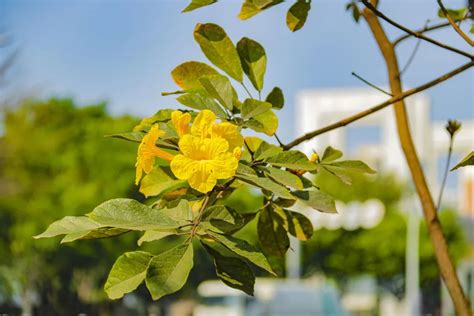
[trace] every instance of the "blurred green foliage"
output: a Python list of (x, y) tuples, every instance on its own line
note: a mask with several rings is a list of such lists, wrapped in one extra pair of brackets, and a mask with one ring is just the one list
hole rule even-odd
[(84, 214), (101, 202), (111, 198), (138, 195), (133, 185), (136, 146), (105, 137), (103, 135), (130, 130), (138, 121), (130, 116), (112, 117), (107, 113), (105, 104), (77, 107), (71, 99), (52, 99), (44, 101), (28, 101), (17, 107), (4, 110), (4, 133), (0, 139), (1, 152), (0, 177), (0, 258), (1, 275), (18, 275), (11, 286), (2, 286), (4, 300), (8, 294), (20, 295), (27, 305), (31, 292), (40, 293), (39, 302), (56, 313), (71, 314), (79, 300), (91, 303), (105, 299), (102, 289), (102, 279), (119, 253), (134, 246), (134, 236), (124, 236), (117, 241), (105, 240), (69, 244), (58, 247), (57, 240), (33, 240), (32, 236), (44, 230), (49, 223), (66, 215)]

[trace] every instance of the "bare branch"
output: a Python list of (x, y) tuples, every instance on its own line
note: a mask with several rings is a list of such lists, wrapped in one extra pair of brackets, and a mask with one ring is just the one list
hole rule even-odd
[(458, 68), (422, 85), (404, 92), (368, 109), (351, 116), (344, 119), (303, 135), (303, 136), (297, 138), (283, 147), (287, 150), (296, 146), (317, 136), (338, 128), (348, 125), (354, 122), (378, 111), (388, 106), (404, 99), (412, 95), (432, 87), (474, 66), (474, 60)]
[(433, 44), (437, 46), (456, 53), (466, 57), (474, 61), (474, 55), (456, 48), (450, 46), (435, 40), (422, 34), (423, 33), (417, 33), (398, 23), (393, 20), (385, 15), (381, 12), (374, 6), (366, 0), (361, 0), (362, 3), (371, 11), (376, 15), (390, 24), (399, 29), (413, 36), (424, 40)]
[(351, 74), (369, 86), (389, 96), (393, 97), (393, 95), (379, 87), (371, 83), (356, 73), (354, 72), (351, 73)]
[(438, 3), (445, 16), (452, 27), (471, 47), (474, 47), (474, 42), (468, 35), (464, 33), (461, 29), (455, 22), (448, 12), (446, 8), (444, 6), (441, 0), (437, 0)]

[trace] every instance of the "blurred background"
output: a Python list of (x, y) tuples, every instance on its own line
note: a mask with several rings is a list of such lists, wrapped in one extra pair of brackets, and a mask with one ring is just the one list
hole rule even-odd
[[(351, 75), (352, 70), (376, 84), (386, 86), (386, 75), (383, 61), (365, 23), (356, 24), (345, 8), (346, 1), (321, 0), (313, 3), (307, 23), (303, 29), (293, 34), (285, 26), (286, 4), (277, 6), (245, 22), (236, 19), (242, 1), (230, 0), (187, 14), (179, 13), (188, 1), (167, 0), (0, 0), (0, 314), (25, 315), (280, 315), (454, 315), (450, 300), (442, 285), (419, 205), (400, 151), (390, 107), (349, 127), (317, 138), (301, 147), (306, 152), (321, 151), (328, 145), (343, 150), (346, 158), (361, 159), (378, 171), (376, 176), (353, 176), (351, 187), (323, 172), (314, 179), (317, 185), (337, 198), (340, 215), (328, 215), (302, 209), (312, 220), (316, 230), (311, 240), (300, 244), (294, 240), (286, 260), (271, 260), (282, 278), (269, 280), (262, 274), (256, 285), (256, 294), (253, 298), (228, 289), (216, 279), (212, 262), (200, 248), (196, 255), (196, 264), (184, 289), (154, 303), (144, 287), (118, 301), (108, 301), (102, 288), (110, 267), (121, 253), (136, 249), (137, 235), (129, 234), (110, 240), (80, 241), (59, 246), (59, 240), (32, 240), (52, 222), (64, 216), (84, 214), (104, 200), (119, 197), (143, 198), (133, 184), (136, 145), (102, 136), (130, 130), (140, 119), (164, 108), (177, 108), (177, 102), (171, 97), (162, 97), (160, 92), (176, 90), (169, 73), (179, 63), (189, 60), (206, 61), (192, 37), (193, 26), (200, 21), (221, 24), (234, 42), (246, 35), (265, 46), (268, 58), (264, 95), (277, 85), (285, 92), (286, 106), (278, 113), (280, 121), (279, 136), (286, 142), (301, 134), (366, 108), (385, 99), (384, 95), (366, 86)], [(450, 135), (443, 129), (447, 119), (459, 119), (463, 125), (454, 145), (454, 163), (474, 148), (474, 74), (471, 70), (408, 100), (414, 138), (434, 196), (439, 194)], [(474, 173), (471, 167), (449, 174), (440, 216), (448, 243), (467, 294), (474, 302)], [(416, 86), (442, 74), (463, 63), (461, 58), (422, 42), (413, 61), (402, 76), (406, 86)], [(416, 29), (437, 21), (437, 4), (430, 0), (402, 1), (386, 0), (381, 2), (381, 10), (403, 24)], [(231, 196), (231, 206), (242, 212), (256, 211), (263, 199), (251, 189), (241, 188)], [(465, 45), (450, 28), (433, 33), (434, 37), (458, 47)], [(405, 65), (415, 46), (417, 40), (406, 40), (399, 48), (400, 64)], [(238, 234), (258, 245), (255, 228), (251, 224)], [(169, 241), (165, 240), (143, 246), (148, 252), (159, 252)], [(454, 8), (466, 5), (465, 1), (445, 1), (446, 6)], [(387, 26), (391, 37), (401, 35)]]

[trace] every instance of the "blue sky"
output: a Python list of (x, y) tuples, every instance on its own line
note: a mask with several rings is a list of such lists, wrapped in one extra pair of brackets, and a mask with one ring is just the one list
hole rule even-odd
[[(157, 109), (178, 106), (172, 97), (161, 97), (160, 92), (177, 90), (168, 73), (179, 63), (189, 60), (206, 61), (191, 33), (196, 23), (212, 22), (223, 26), (235, 43), (244, 35), (259, 41), (266, 49), (268, 61), (264, 96), (275, 85), (282, 87), (286, 97), (286, 108), (279, 112), (282, 139), (288, 140), (294, 137), (294, 102), (297, 91), (311, 88), (364, 86), (350, 74), (354, 71), (378, 85), (386, 85), (386, 73), (382, 58), (364, 23), (356, 24), (345, 10), (346, 0), (314, 0), (306, 26), (296, 33), (290, 33), (285, 24), (286, 10), (292, 1), (287, 1), (243, 23), (236, 18), (242, 0), (221, 0), (218, 4), (186, 14), (179, 13), (189, 0), (96, 0), (0, 0), (0, 28), (6, 29), (13, 38), (20, 52), (12, 80), (16, 92), (41, 96), (63, 96), (72, 97), (82, 104), (107, 100), (112, 113), (131, 113), (143, 116), (152, 115)], [(474, 117), (474, 71), (470, 70), (426, 92), (432, 100), (432, 118), (438, 120), (452, 118), (462, 119)], [(423, 42), (414, 61), (404, 78), (407, 86), (417, 86), (464, 63), (466, 59)], [(421, 28), (428, 18), (435, 18), (437, 13), (436, 2), (431, 0), (401, 1), (397, 0), (384, 0), (380, 9), (398, 21), (412, 28)], [(467, 50), (467, 45), (450, 29), (431, 34), (438, 39)], [(408, 40), (399, 47), (401, 65), (405, 63), (415, 44), (416, 40)], [(463, 1), (446, 1), (445, 5), (453, 8), (463, 5)], [(388, 25), (384, 25), (392, 37), (402, 34)]]

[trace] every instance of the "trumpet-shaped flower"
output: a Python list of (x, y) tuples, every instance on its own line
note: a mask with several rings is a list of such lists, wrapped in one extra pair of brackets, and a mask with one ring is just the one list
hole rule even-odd
[(191, 132), (193, 135), (198, 136), (205, 138), (210, 136), (212, 126), (215, 124), (216, 118), (215, 114), (212, 111), (208, 110), (202, 110), (196, 117), (191, 128)]
[(188, 113), (184, 113), (180, 111), (176, 110), (178, 111), (173, 111), (171, 115), (171, 120), (173, 125), (176, 130), (179, 137), (181, 137), (186, 134), (187, 134), (189, 129), (189, 125), (191, 121), (191, 115)]
[(159, 129), (158, 125), (153, 125), (149, 131), (143, 138), (138, 148), (136, 167), (136, 178), (135, 183), (138, 184), (142, 176), (143, 171), (148, 174), (153, 168), (154, 161), (156, 157), (158, 157), (170, 161), (173, 159), (173, 155), (161, 149), (156, 146), (156, 142), (158, 138), (164, 135), (164, 131)]
[(217, 124), (213, 125), (211, 129), (211, 138), (219, 137), (224, 139), (228, 141), (229, 146), (229, 150), (233, 150), (236, 148), (242, 148), (244, 140), (241, 134), (240, 134), (238, 126), (228, 122), (224, 122)]
[[(187, 180), (190, 186), (196, 190), (205, 193), (211, 191), (214, 187), (218, 179), (225, 179), (234, 176), (238, 165), (238, 160), (233, 153), (228, 151), (229, 147), (228, 142), (222, 138), (205, 138), (188, 134), (183, 136), (179, 142), (179, 147), (182, 154), (176, 155), (171, 162), (170, 166), (172, 171), (177, 178), (183, 180)], [(241, 152), (238, 149), (236, 153)]]

